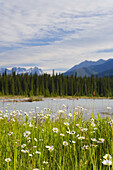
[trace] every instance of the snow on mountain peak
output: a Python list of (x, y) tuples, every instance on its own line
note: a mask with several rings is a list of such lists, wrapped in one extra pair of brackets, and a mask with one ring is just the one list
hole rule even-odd
[(8, 75), (13, 73), (14, 71), (16, 75), (19, 74), (23, 74), (28, 73), (28, 75), (33, 74), (33, 76), (36, 72), (37, 75), (42, 75), (43, 73), (42, 69), (40, 69), (37, 67), (26, 69), (27, 68), (17, 67), (13, 67), (12, 69), (2, 68), (0, 68), (0, 73), (2, 76), (5, 72), (5, 70)]

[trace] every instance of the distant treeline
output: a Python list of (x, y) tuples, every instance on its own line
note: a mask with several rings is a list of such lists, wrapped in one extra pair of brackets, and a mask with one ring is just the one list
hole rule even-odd
[(7, 75), (6, 72), (2, 75), (0, 75), (0, 95), (16, 95), (37, 96), (42, 95), (46, 97), (53, 96), (101, 96), (112, 97), (113, 95), (113, 78), (107, 77), (100, 78), (96, 77), (95, 78), (93, 74), (91, 77), (77, 77), (77, 75), (73, 76), (68, 76), (58, 75), (54, 75), (54, 71), (52, 76), (48, 74), (46, 74), (39, 76), (36, 74), (32, 75), (24, 74), (19, 75), (15, 75), (15, 71), (12, 75)]

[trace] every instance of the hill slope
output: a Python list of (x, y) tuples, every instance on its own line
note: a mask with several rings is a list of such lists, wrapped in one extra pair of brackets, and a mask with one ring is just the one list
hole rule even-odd
[(98, 60), (97, 62), (85, 61), (81, 63), (78, 65), (76, 65), (70, 69), (66, 72), (65, 71), (64, 75), (69, 75), (67, 76), (74, 75), (75, 75), (76, 72), (77, 74), (77, 76), (82, 76), (83, 78), (86, 74), (86, 76), (91, 76), (92, 74), (101, 76), (108, 75), (106, 76), (112, 75), (113, 71), (113, 59), (110, 59), (106, 60)]

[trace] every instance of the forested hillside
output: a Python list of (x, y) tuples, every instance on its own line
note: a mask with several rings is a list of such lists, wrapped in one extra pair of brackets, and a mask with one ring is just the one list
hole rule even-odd
[(32, 75), (25, 74), (19, 75), (15, 75), (15, 73), (11, 74), (13, 75), (7, 75), (6, 73), (1, 76), (0, 74), (0, 95), (18, 95), (35, 96), (42, 95), (47, 97), (52, 96), (104, 96), (108, 97), (108, 96), (112, 97), (113, 95), (113, 78), (107, 77), (100, 78), (96, 77), (95, 78), (93, 74), (91, 77), (77, 77), (77, 75), (73, 76), (71, 76), (55, 75), (53, 74), (52, 76), (48, 74), (46, 74), (38, 76), (37, 74)]

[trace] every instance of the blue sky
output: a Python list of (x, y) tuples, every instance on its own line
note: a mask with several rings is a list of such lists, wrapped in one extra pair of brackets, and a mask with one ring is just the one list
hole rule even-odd
[(95, 61), (101, 58), (104, 59), (113, 58), (113, 0), (109, 0), (105, 1), (101, 0), (95, 0), (94, 2), (91, 0), (58, 0), (56, 1), (50, 0), (0, 0), (0, 67), (27, 66), (25, 67), (36, 66), (41, 67), (44, 71), (49, 73), (53, 68), (58, 72), (62, 72), (66, 71), (75, 65), (85, 60), (93, 60)]

